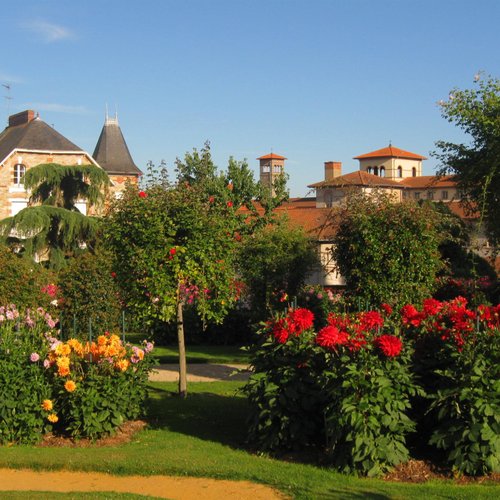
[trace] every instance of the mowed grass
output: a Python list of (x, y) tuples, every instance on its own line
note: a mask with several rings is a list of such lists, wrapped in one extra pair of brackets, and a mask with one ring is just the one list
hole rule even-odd
[(151, 398), (148, 407), (148, 419), (150, 427), (135, 436), (132, 442), (117, 447), (97, 448), (42, 448), (27, 446), (0, 448), (0, 467), (43, 469), (60, 469), (105, 472), (122, 475), (131, 474), (150, 475), (163, 474), (253, 481), (273, 486), (291, 497), (299, 499), (355, 499), (362, 498), (385, 499), (420, 498), (463, 499), (500, 497), (500, 487), (486, 484), (461, 486), (448, 481), (432, 482), (421, 485), (390, 483), (382, 480), (358, 478), (337, 473), (329, 469), (303, 463), (294, 463), (250, 453), (245, 443), (248, 408), (246, 400), (238, 391), (242, 382), (191, 383), (188, 388), (190, 396), (182, 401), (175, 395), (176, 383), (150, 383)]
[[(209, 345), (188, 345), (186, 348), (186, 354), (187, 362), (197, 364), (207, 363), (224, 364), (249, 364), (249, 353), (239, 346)], [(178, 363), (178, 345), (173, 345), (169, 346), (155, 345), (153, 353), (156, 358), (163, 364), (172, 363)], [(130, 333), (126, 335), (126, 340), (139, 346), (145, 337), (141, 334)]]

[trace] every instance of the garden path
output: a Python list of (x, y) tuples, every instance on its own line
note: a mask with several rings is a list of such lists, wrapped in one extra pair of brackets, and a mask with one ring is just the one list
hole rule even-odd
[(175, 500), (191, 500), (197, 498), (205, 500), (219, 500), (223, 498), (229, 498), (237, 500), (284, 500), (286, 497), (278, 491), (266, 486), (246, 481), (234, 481), (199, 478), (163, 476), (114, 476), (102, 473), (72, 472), (68, 471), (46, 472), (39, 472), (28, 470), (0, 469), (0, 491), (32, 491), (55, 492), (114, 492), (131, 493)]
[[(187, 366), (188, 373), (187, 378), (188, 382), (209, 382), (225, 380), (242, 381), (246, 381), (251, 374), (248, 365), (238, 364), (214, 364), (210, 363), (200, 364), (196, 364), (192, 363)], [(163, 382), (177, 382), (179, 378), (179, 368), (178, 364), (164, 364), (156, 366), (150, 376), (150, 381)]]

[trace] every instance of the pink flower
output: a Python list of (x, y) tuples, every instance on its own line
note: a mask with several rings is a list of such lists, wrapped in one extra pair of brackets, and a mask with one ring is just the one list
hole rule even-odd
[(33, 363), (35, 363), (39, 361), (40, 359), (40, 357), (38, 353), (34, 352), (30, 354), (30, 361)]

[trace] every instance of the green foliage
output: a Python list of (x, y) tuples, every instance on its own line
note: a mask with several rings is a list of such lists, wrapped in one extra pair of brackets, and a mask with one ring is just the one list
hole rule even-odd
[(65, 166), (51, 163), (35, 166), (26, 172), (24, 180), (26, 189), (31, 189), (30, 205), (14, 216), (4, 219), (0, 224), (0, 233), (11, 247), (23, 252), (30, 257), (35, 257), (48, 262), (49, 267), (59, 269), (65, 266), (67, 258), (81, 252), (83, 248), (92, 246), (97, 235), (98, 222), (95, 218), (81, 214), (74, 204), (81, 198), (87, 200), (87, 209), (91, 210), (93, 206), (99, 207), (103, 202), (109, 179), (105, 171), (93, 165)]
[(262, 320), (270, 314), (271, 310), (277, 307), (282, 302), (297, 295), (307, 276), (318, 260), (313, 242), (307, 237), (302, 228), (294, 227), (285, 221), (276, 225), (259, 228), (251, 237), (245, 239), (239, 253), (238, 260), (238, 266), (242, 279), (246, 286), (255, 320)]
[(492, 244), (497, 247), (500, 236), (498, 221), (500, 217), (500, 114), (500, 80), (489, 76), (479, 75), (476, 81), (477, 88), (464, 90), (452, 89), (449, 100), (441, 103), (442, 115), (446, 120), (456, 125), (470, 137), (470, 144), (456, 144), (440, 140), (436, 144), (440, 151), (434, 154), (442, 163), (441, 174), (451, 173), (455, 175), (465, 203), (469, 210), (480, 212), (486, 223), (486, 229)]
[(500, 471), (500, 340), (498, 332), (476, 331), (476, 343), (466, 343), (461, 350), (446, 345), (446, 363), (443, 368), (434, 370), (438, 383), (438, 389), (432, 396), (431, 415), (437, 421), (429, 443), (447, 452), (447, 460), (458, 472), (474, 475)]
[[(51, 428), (47, 420), (48, 412), (42, 409), (42, 402), (50, 397), (51, 391), (50, 385), (44, 374), (45, 370), (41, 361), (47, 353), (47, 348), (43, 334), (47, 328), (45, 312), (20, 313), (15, 306), (2, 307), (0, 312), (0, 444), (18, 443), (19, 444), (34, 443), (40, 440), (42, 434)], [(38, 358), (29, 359), (32, 354), (36, 354)]]
[(333, 354), (328, 367), (330, 379), (326, 390), (331, 396), (331, 402), (326, 411), (326, 424), (329, 443), (329, 451), (336, 466), (345, 473), (358, 471), (369, 476), (378, 476), (393, 466), (408, 460), (409, 454), (406, 444), (406, 436), (415, 430), (415, 423), (409, 418), (410, 398), (419, 392), (411, 375), (409, 349), (396, 359), (388, 359), (382, 356), (374, 356), (372, 352), (365, 350), (340, 356)]
[(339, 214), (339, 228), (334, 240), (334, 257), (341, 273), (345, 277), (347, 290), (365, 303), (376, 305), (386, 302), (399, 307), (407, 303), (420, 302), (423, 298), (430, 295), (435, 285), (435, 278), (441, 264), (438, 247), (444, 235), (438, 232), (439, 215), (427, 204), (420, 206), (413, 203), (394, 203), (390, 198), (374, 194), (370, 197), (365, 196), (351, 197)]
[(77, 331), (81, 333), (88, 333), (89, 320), (91, 320), (94, 331), (116, 330), (120, 322), (121, 305), (119, 299), (119, 290), (112, 272), (112, 256), (104, 252), (93, 254), (88, 252), (74, 258), (66, 268), (60, 272), (58, 279), (60, 293), (63, 299), (61, 305), (61, 314), (63, 322), (63, 331), (72, 330), (76, 321)]
[(55, 281), (55, 276), (50, 271), (35, 263), (31, 260), (20, 256), (14, 253), (5, 246), (0, 245), (0, 269), (2, 270), (0, 274), (0, 304), (17, 304), (21, 307), (34, 307), (39, 306), (48, 307), (52, 298), (41, 290), (46, 286)]
[(322, 371), (321, 358), (311, 341), (313, 333), (307, 332), (298, 337), (290, 338), (286, 343), (280, 344), (267, 337), (267, 328), (261, 332), (260, 343), (251, 350), (251, 363), (255, 371), (244, 389), (251, 406), (248, 421), (248, 442), (261, 450), (272, 451), (292, 449), (297, 450), (325, 443), (323, 412), (327, 398), (318, 376)]

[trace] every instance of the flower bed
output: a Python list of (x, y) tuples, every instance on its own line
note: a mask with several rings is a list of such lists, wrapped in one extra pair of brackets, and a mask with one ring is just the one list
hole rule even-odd
[(262, 450), (304, 449), (311, 446), (323, 446), (336, 466), (343, 471), (377, 475), (410, 457), (407, 437), (416, 431), (432, 445), (446, 451), (448, 463), (459, 472), (479, 474), (500, 469), (499, 323), (500, 307), (481, 306), (475, 311), (468, 309), (464, 298), (447, 302), (425, 299), (421, 311), (409, 304), (396, 314), (387, 303), (380, 308), (382, 312), (372, 311), (353, 314), (329, 314), (328, 325), (316, 332), (313, 327), (313, 314), (306, 309), (289, 310), (287, 314), (272, 319), (265, 326), (260, 344), (253, 351), (253, 362), (256, 372), (245, 388), (251, 403), (249, 440)]
[(99, 336), (95, 341), (83, 341), (73, 338), (63, 342), (58, 339), (57, 321), (41, 308), (19, 312), (14, 305), (0, 309), (0, 422), (0, 443), (33, 443), (39, 441), (44, 433), (53, 431), (74, 437), (95, 439), (112, 433), (125, 421), (141, 415), (146, 392), (145, 387), (153, 362), (150, 353), (154, 345), (147, 343), (141, 348), (122, 343), (119, 336), (107, 333)]

